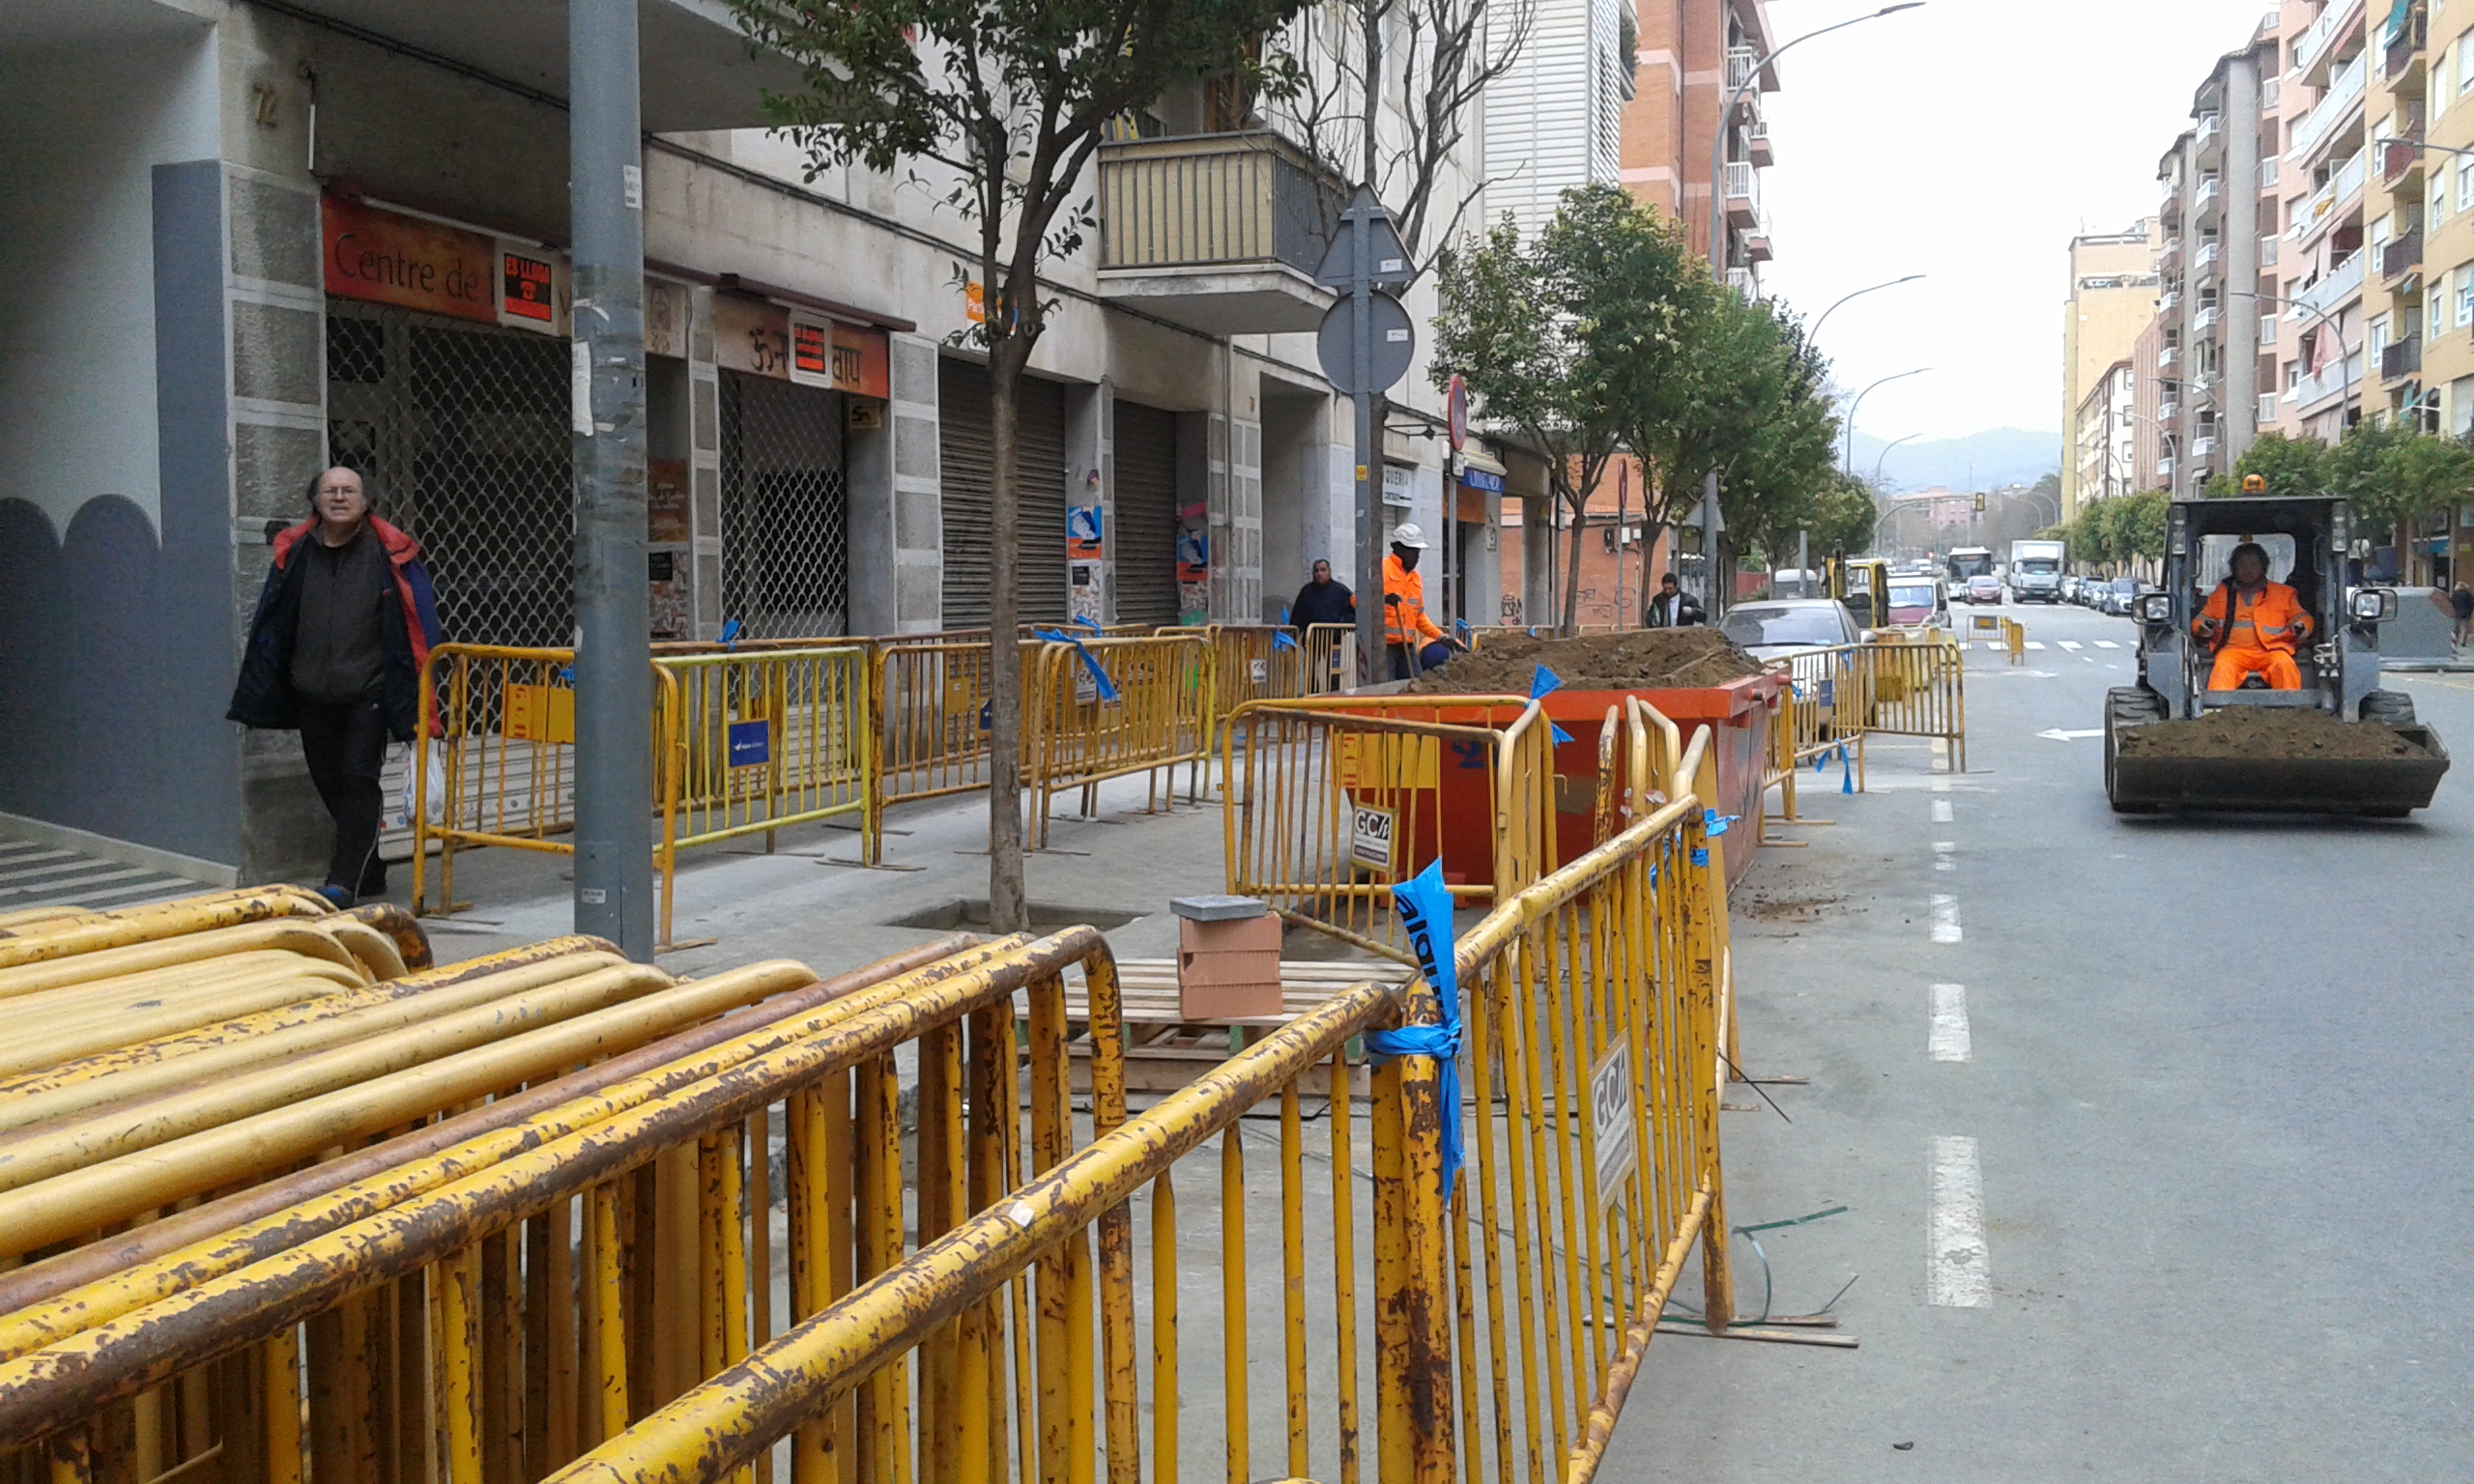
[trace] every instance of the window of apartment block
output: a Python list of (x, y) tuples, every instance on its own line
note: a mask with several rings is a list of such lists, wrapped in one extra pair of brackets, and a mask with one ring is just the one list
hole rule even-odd
[(2437, 341), (2445, 331), (2445, 300), (2440, 294), (2433, 292), (2429, 298), (2427, 317), (2427, 340)]
[(2460, 157), (2454, 160), (2457, 185), (2456, 199), (2456, 209), (2460, 213), (2474, 209), (2474, 161)]
[(2449, 416), (2452, 432), (2460, 437), (2474, 430), (2474, 377), (2457, 379), (2449, 386)]
[(2460, 95), (2467, 91), (2469, 82), (2474, 82), (2474, 29), (2470, 29), (2460, 37), (2456, 47), (2458, 70), (2458, 82), (2457, 93)]
[(2384, 315), (2371, 321), (2367, 328), (2367, 358), (2376, 358), (2388, 345), (2390, 337), (2390, 320)]
[(2454, 271), (2455, 328), (2463, 328), (2474, 324), (2474, 266), (2461, 266)]

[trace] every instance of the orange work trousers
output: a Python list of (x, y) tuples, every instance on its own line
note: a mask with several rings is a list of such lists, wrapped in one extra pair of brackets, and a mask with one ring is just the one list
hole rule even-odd
[(2299, 669), (2291, 654), (2287, 651), (2229, 645), (2217, 653), (2206, 687), (2212, 691), (2237, 690), (2249, 674), (2264, 672), (2269, 689), (2284, 691), (2300, 690), (2302, 682)]

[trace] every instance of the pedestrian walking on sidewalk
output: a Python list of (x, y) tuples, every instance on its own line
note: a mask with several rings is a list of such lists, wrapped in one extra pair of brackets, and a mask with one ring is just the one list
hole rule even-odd
[(384, 804), (380, 777), (388, 739), (411, 742), (418, 724), (420, 673), (430, 648), (441, 641), (430, 580), (412, 537), (374, 515), (361, 474), (338, 466), (323, 471), (309, 486), (310, 518), (274, 535), (272, 566), (255, 611), (228, 717), (255, 728), (299, 730), (311, 780), (335, 826), (335, 842), (322, 894), (342, 907), (386, 894), (386, 868), (376, 852)]
[(2460, 648), (2474, 642), (2474, 589), (2465, 581), (2459, 581), (2451, 591), (2451, 603), (2454, 615), (2453, 644)]

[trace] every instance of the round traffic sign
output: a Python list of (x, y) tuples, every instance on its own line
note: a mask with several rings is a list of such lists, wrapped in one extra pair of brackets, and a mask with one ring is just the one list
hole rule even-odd
[(1468, 400), (1464, 378), (1455, 371), (1449, 379), (1447, 397), (1447, 430), (1450, 446), (1456, 453), (1464, 448), (1468, 434)]

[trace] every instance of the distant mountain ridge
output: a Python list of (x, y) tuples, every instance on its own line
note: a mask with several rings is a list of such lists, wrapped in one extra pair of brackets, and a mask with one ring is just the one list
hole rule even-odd
[(1884, 486), (1893, 493), (1912, 493), (1939, 485), (1959, 492), (1986, 490), (2016, 483), (2027, 484), (2059, 469), (2063, 444), (2059, 434), (1999, 428), (1954, 439), (1899, 443), (1883, 454), (1888, 441), (1870, 436), (1858, 428), (1855, 440), (1854, 471), (1859, 478), (1872, 479), (1878, 466)]

